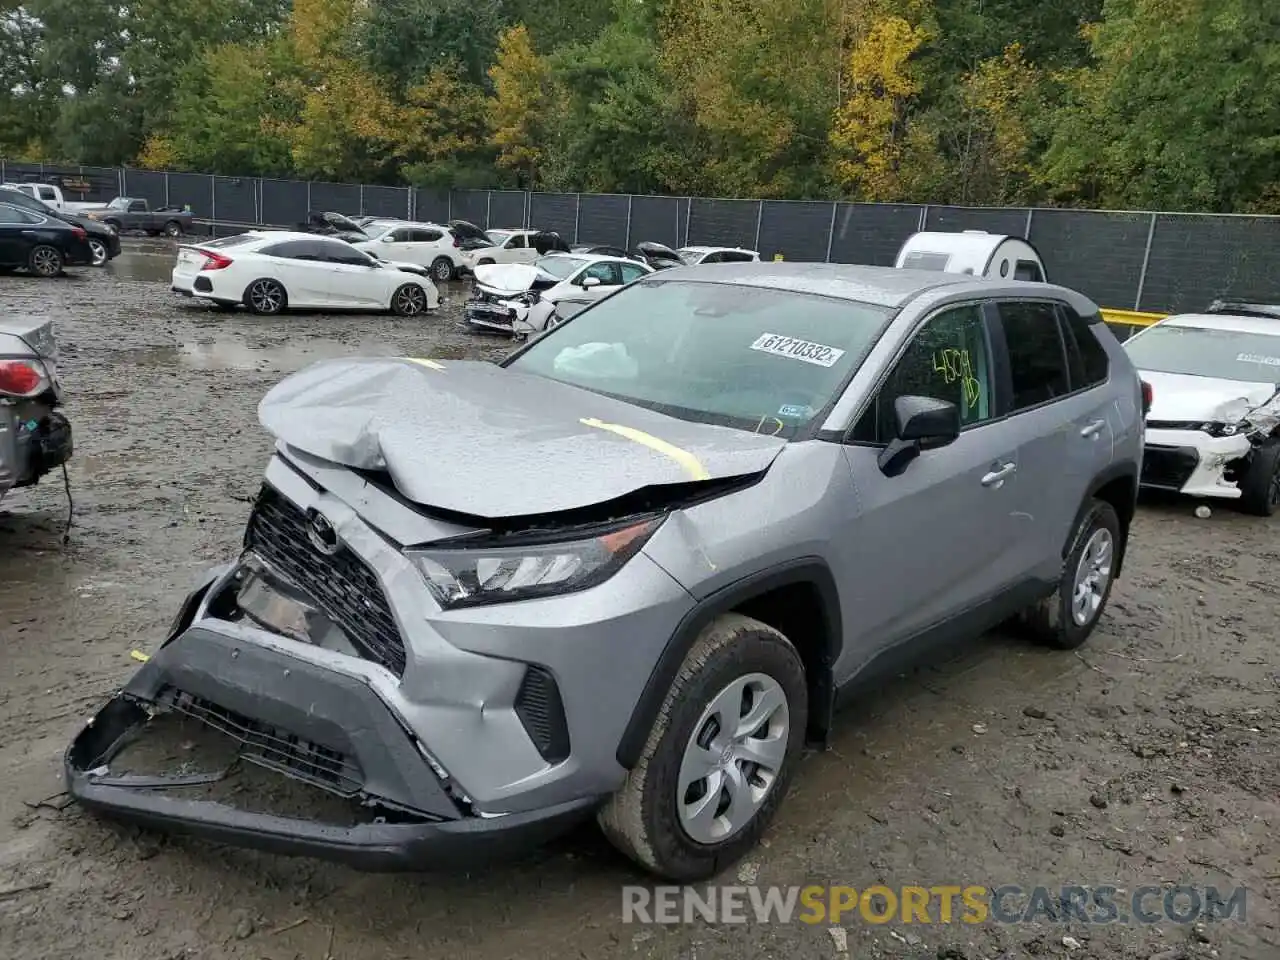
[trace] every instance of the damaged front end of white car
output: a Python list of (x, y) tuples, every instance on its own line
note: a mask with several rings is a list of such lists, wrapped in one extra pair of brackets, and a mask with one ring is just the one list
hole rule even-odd
[(560, 280), (531, 265), (497, 264), (476, 267), (474, 289), (464, 308), (464, 319), (468, 326), (479, 332), (521, 337), (547, 329), (555, 309), (555, 304), (543, 298), (542, 294), (558, 284)]
[(1142, 486), (1191, 496), (1237, 500), (1245, 512), (1270, 517), (1280, 505), (1280, 384), (1231, 384), (1231, 390), (1239, 395), (1223, 399), (1223, 392), (1208, 385), (1192, 394), (1184, 390), (1161, 390), (1160, 376), (1143, 372), (1144, 380), (1153, 380), (1153, 407), (1148, 417)]

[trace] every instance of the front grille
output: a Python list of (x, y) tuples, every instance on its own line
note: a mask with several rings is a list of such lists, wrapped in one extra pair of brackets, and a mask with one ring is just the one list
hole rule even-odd
[(548, 671), (538, 666), (530, 666), (527, 671), (518, 691), (514, 706), (517, 715), (541, 755), (550, 762), (555, 763), (566, 759), (569, 754), (569, 739), (560, 692), (554, 679)]
[(1183, 487), (1199, 464), (1199, 458), (1194, 448), (1184, 447), (1167, 447), (1147, 445), (1144, 450), (1141, 478), (1141, 483), (1146, 486), (1177, 491)]
[(403, 674), (405, 666), (405, 648), (384, 592), (375, 574), (356, 554), (342, 544), (332, 556), (322, 553), (311, 541), (307, 514), (270, 486), (263, 485), (246, 532), (245, 545), (309, 596), (330, 619), (339, 626), (365, 658), (385, 666), (398, 676)]
[(166, 688), (157, 699), (159, 704), (201, 722), (239, 742), (241, 758), (343, 796), (352, 796), (359, 792), (364, 782), (362, 773), (355, 761), (338, 751), (313, 743), (272, 725), (252, 719), (175, 688)]

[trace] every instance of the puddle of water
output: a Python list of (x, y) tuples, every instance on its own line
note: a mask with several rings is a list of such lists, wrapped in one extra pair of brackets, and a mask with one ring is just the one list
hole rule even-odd
[(364, 340), (357, 342), (343, 342), (331, 339), (311, 338), (301, 343), (287, 343), (268, 346), (255, 346), (238, 337), (221, 337), (211, 341), (183, 343), (172, 352), (179, 364), (196, 369), (211, 370), (246, 370), (280, 372), (295, 371), (318, 361), (355, 356), (372, 356), (389, 354), (390, 349), (384, 341)]
[(134, 250), (125, 248), (120, 255), (108, 263), (106, 269), (119, 279), (152, 282), (170, 282), (176, 255), (171, 251)]

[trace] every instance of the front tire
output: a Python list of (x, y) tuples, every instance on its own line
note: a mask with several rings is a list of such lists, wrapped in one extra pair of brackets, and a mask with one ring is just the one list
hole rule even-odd
[(488, 257), (480, 259), (477, 263), (477, 266), (493, 265), (496, 262), (491, 258), (486, 258)]
[(426, 291), (420, 284), (412, 283), (407, 283), (400, 286), (393, 295), (391, 301), (391, 310), (396, 316), (405, 317), (414, 317), (426, 313), (428, 300)]
[(1242, 511), (1255, 516), (1272, 517), (1280, 506), (1280, 440), (1270, 439), (1255, 449), (1248, 467), (1240, 483), (1241, 493), (1239, 504)]
[(101, 266), (105, 264), (108, 258), (107, 246), (100, 240), (91, 237), (88, 242), (92, 257), (92, 266)]
[(47, 244), (37, 244), (30, 252), (28, 258), (28, 269), (35, 275), (46, 278), (52, 278), (62, 273), (65, 261), (62, 252), (55, 247)]
[(638, 762), (599, 814), (599, 824), (611, 842), (644, 868), (663, 877), (686, 883), (711, 877), (740, 859), (755, 846), (783, 800), (801, 750), (807, 719), (807, 692), (803, 662), (785, 635), (759, 621), (737, 614), (726, 614), (705, 627), (685, 659), (664, 702)]
[(252, 282), (246, 289), (243, 296), (244, 305), (251, 313), (270, 316), (280, 314), (288, 306), (287, 293), (278, 281), (268, 278), (262, 278)]
[(1077, 524), (1063, 568), (1063, 573), (1057, 589), (1052, 595), (1021, 612), (1011, 624), (1014, 630), (1030, 639), (1058, 649), (1073, 650), (1081, 646), (1092, 633), (1105, 608), (1113, 585), (1116, 565), (1120, 555), (1122, 531), (1117, 512), (1108, 502), (1094, 499), (1090, 501)]
[(432, 263), (431, 270), (432, 279), (438, 282), (447, 282), (452, 280), (455, 275), (455, 269), (452, 262), (446, 257), (439, 257)]

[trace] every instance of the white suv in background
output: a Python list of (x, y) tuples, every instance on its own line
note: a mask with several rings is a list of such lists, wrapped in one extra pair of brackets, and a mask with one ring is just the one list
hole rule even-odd
[(732, 262), (758, 262), (760, 258), (758, 252), (745, 249), (713, 246), (687, 246), (677, 251), (681, 258), (689, 265)]
[(386, 225), (381, 231), (374, 229), (369, 240), (356, 242), (353, 246), (384, 260), (414, 264), (429, 268), (433, 281), (440, 282), (452, 280), (458, 275), (459, 270), (468, 266), (454, 234), (448, 227), (432, 223), (399, 222)]

